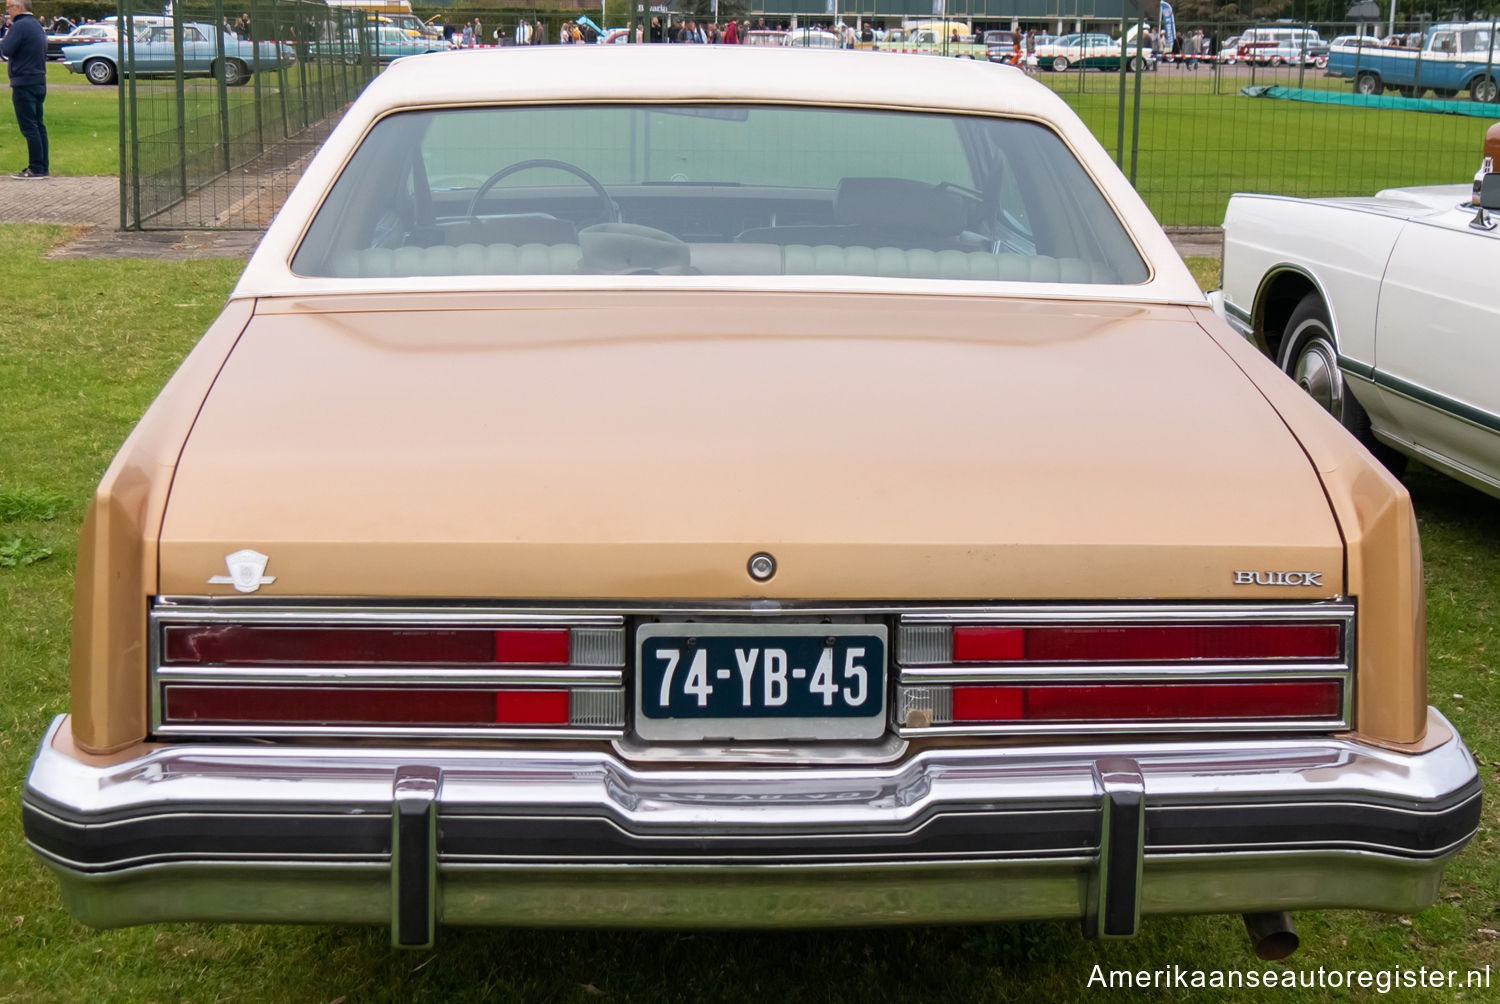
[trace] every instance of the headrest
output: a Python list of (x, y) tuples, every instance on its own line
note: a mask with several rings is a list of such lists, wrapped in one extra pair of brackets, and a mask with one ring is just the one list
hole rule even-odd
[(622, 222), (594, 224), (579, 231), (579, 240), (582, 250), (579, 272), (583, 274), (629, 274), (639, 272), (654, 272), (664, 274), (686, 274), (690, 272), (690, 250), (687, 244), (672, 234), (654, 228)]
[(834, 217), (839, 224), (884, 227), (943, 236), (957, 235), (965, 228), (966, 216), (963, 201), (956, 193), (914, 180), (888, 177), (852, 177), (840, 179), (834, 201)]

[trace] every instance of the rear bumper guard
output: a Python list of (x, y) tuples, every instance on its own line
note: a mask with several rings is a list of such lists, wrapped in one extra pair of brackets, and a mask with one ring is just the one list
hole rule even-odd
[(1418, 909), (1434, 900), (1443, 868), (1476, 831), (1481, 804), (1477, 765), (1458, 737), (1426, 753), (1401, 754), (1338, 737), (1080, 744), (926, 751), (889, 767), (636, 768), (607, 753), (198, 744), (169, 746), (109, 767), (84, 764), (56, 748), (60, 716), (44, 738), (22, 795), (28, 843), (59, 877), (68, 909), (86, 923), (107, 927), (168, 920), (364, 922), (390, 924), (397, 945), (431, 945), (437, 923), (748, 927), (993, 921), (1077, 916), (1096, 937), (1131, 936), (1143, 914), (1262, 911), (1341, 907), (1394, 911)]

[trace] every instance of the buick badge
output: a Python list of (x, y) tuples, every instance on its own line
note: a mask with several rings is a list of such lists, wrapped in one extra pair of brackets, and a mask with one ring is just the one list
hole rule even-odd
[(207, 580), (209, 584), (231, 584), (238, 592), (249, 593), (257, 591), (261, 585), (273, 583), (276, 577), (263, 574), (269, 559), (266, 555), (250, 549), (244, 549), (227, 555), (225, 559), (229, 575), (215, 575)]

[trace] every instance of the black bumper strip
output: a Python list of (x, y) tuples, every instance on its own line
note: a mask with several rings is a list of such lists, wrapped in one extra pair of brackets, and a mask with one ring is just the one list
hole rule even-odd
[[(899, 831), (850, 833), (844, 831), (727, 833), (632, 831), (621, 822), (605, 816), (527, 814), (524, 806), (498, 813), (437, 805), (435, 811), (437, 857), (478, 863), (708, 863), (730, 859), (751, 863), (837, 862), (1093, 855), (1102, 842), (1099, 806), (1035, 810), (953, 805)], [(44, 855), (80, 872), (108, 872), (155, 861), (254, 858), (315, 858), (389, 863), (394, 832), (392, 803), (298, 808), (267, 806), (231, 811), (156, 805), (105, 822), (53, 805), (29, 790), (23, 795), (22, 814), (26, 839)], [(1478, 779), (1440, 807), (1406, 808), (1329, 798), (1311, 804), (1151, 805), (1144, 810), (1144, 854), (1324, 848), (1373, 851), (1416, 860), (1438, 856), (1472, 836), (1480, 818)]]
[(1481, 818), (1481, 786), (1477, 779), (1444, 808), (1396, 809), (1386, 806), (1349, 803), (1210, 806), (1151, 806), (1146, 819), (1146, 843), (1149, 850), (1193, 852), (1211, 847), (1298, 844), (1368, 848), (1372, 846), (1414, 858), (1438, 857), (1475, 834)]

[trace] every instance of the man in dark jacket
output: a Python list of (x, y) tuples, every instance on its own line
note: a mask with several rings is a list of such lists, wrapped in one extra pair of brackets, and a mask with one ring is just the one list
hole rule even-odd
[(29, 162), (27, 168), (11, 176), (18, 179), (43, 179), (49, 175), (48, 139), (43, 119), (43, 108), (46, 92), (46, 36), (40, 24), (31, 12), (32, 0), (6, 0), (6, 10), (11, 19), (10, 27), (0, 42), (0, 54), (6, 59), (15, 115), (20, 131), (27, 143)]

